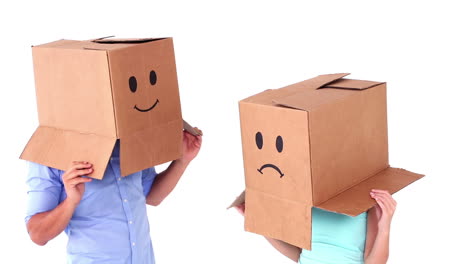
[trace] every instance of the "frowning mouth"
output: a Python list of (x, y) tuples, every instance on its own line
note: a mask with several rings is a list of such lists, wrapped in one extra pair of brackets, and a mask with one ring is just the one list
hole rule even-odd
[(134, 109), (135, 109), (141, 112), (147, 112), (153, 109), (159, 102), (158, 98), (155, 103), (149, 108), (145, 109), (142, 109), (138, 108), (135, 104)]
[(278, 167), (272, 164), (264, 164), (260, 169), (256, 169), (262, 174), (263, 174), (263, 169), (267, 168), (271, 168), (275, 170), (280, 174), (280, 178), (282, 178), (284, 175)]

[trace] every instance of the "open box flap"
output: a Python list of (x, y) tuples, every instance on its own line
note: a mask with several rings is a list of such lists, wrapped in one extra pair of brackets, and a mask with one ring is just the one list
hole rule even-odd
[(370, 191), (373, 189), (378, 189), (387, 190), (392, 194), (402, 189), (417, 180), (423, 177), (424, 175), (415, 173), (402, 169), (390, 167), (352, 187), (328, 200), (320, 204), (314, 206), (329, 211), (335, 212), (352, 216), (356, 216), (366, 211), (376, 204), (375, 200), (370, 197)]
[(116, 138), (78, 132), (49, 127), (39, 126), (32, 136), (19, 158), (30, 161), (65, 171), (69, 168), (73, 161), (87, 161), (93, 164), (94, 171), (87, 176), (97, 179), (102, 179), (114, 146), (116, 141)]

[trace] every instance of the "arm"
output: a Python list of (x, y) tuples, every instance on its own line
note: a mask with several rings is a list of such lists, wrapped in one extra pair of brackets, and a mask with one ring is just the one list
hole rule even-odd
[(67, 194), (67, 198), (57, 206), (51, 210), (33, 215), (29, 220), (27, 224), (27, 229), (31, 239), (35, 243), (39, 245), (45, 245), (50, 240), (54, 238), (64, 230), (68, 224), (72, 216), (75, 209), (78, 205), (84, 192), (85, 188), (84, 183), (92, 180), (80, 176), (92, 173), (92, 164), (85, 162), (74, 162), (72, 166), (63, 175), (63, 182), (65, 190)]
[(372, 190), (371, 197), (375, 199), (377, 203), (377, 205), (370, 209), (368, 213), (367, 231), (365, 253), (364, 255), (366, 264), (384, 264), (387, 262), (389, 255), (389, 237), (391, 220), (396, 207), (396, 202), (387, 191), (377, 190)]
[(295, 262), (298, 262), (299, 260), (302, 249), (293, 245), (287, 243), (283, 241), (271, 238), (265, 237), (268, 242), (278, 251), (282, 254)]
[(50, 240), (54, 238), (58, 235), (65, 229), (69, 222), (71, 218), (76, 207), (69, 199), (66, 199), (55, 208), (50, 211), (39, 213), (35, 215), (30, 218), (27, 224), (27, 229), (29, 234), (32, 241), (37, 244), (43, 246)]
[(146, 197), (146, 203), (149, 205), (157, 206), (170, 194), (177, 184), (184, 172), (187, 167), (190, 163), (197, 155), (201, 147), (202, 141), (201, 136), (194, 136), (184, 131), (183, 138), (183, 152), (181, 158), (172, 162), (167, 169), (159, 174), (154, 181), (148, 194)]
[[(283, 241), (271, 238), (265, 236), (265, 238), (276, 250), (282, 254), (295, 262), (298, 262), (302, 249), (293, 245), (287, 243)], [(238, 205), (237, 204), (236, 208), (243, 217), (245, 213), (245, 203), (242, 204)]]

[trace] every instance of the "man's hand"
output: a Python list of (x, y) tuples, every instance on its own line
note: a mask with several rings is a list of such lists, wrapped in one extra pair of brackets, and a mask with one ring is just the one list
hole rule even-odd
[(150, 205), (155, 206), (159, 205), (172, 191), (175, 187), (184, 172), (189, 164), (197, 155), (201, 147), (202, 141), (201, 136), (194, 136), (184, 130), (183, 135), (183, 150), (182, 157), (172, 162), (167, 169), (159, 174), (154, 180), (150, 191), (146, 197), (146, 203)]
[(73, 162), (70, 167), (62, 176), (63, 183), (67, 196), (67, 198), (56, 207), (51, 210), (33, 215), (29, 220), (27, 224), (28, 232), (33, 242), (39, 245), (44, 245), (63, 231), (68, 224), (73, 214), (75, 209), (81, 200), (85, 189), (85, 183), (92, 181), (92, 179), (83, 177), (93, 171), (91, 162)]
[(392, 218), (396, 208), (397, 203), (392, 197), (389, 192), (385, 190), (381, 190), (373, 189), (370, 194), (372, 198), (376, 200), (378, 206), (376, 206), (376, 213), (378, 221), (378, 227), (379, 231), (389, 231)]
[(65, 190), (67, 195), (67, 199), (75, 206), (79, 204), (82, 198), (83, 194), (85, 190), (85, 186), (84, 183), (92, 181), (92, 179), (83, 177), (82, 176), (90, 174), (93, 171), (92, 164), (88, 162), (78, 161), (74, 161), (69, 169), (63, 174), (62, 178)]
[(181, 159), (180, 159), (182, 163), (187, 164), (191, 162), (197, 155), (201, 147), (202, 143), (202, 136), (195, 136), (185, 131), (183, 133), (183, 151)]

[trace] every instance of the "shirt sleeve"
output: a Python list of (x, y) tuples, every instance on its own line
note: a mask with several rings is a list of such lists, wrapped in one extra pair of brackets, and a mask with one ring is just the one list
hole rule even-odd
[(61, 177), (62, 171), (31, 162), (29, 164), (29, 171), (26, 182), (28, 187), (27, 196), (27, 205), (25, 222), (27, 223), (32, 216), (36, 214), (52, 210), (60, 203), (61, 195), (63, 188)]
[(148, 195), (150, 191), (154, 180), (157, 175), (157, 174), (154, 167), (152, 167), (142, 171), (142, 182), (144, 195), (146, 196)]

